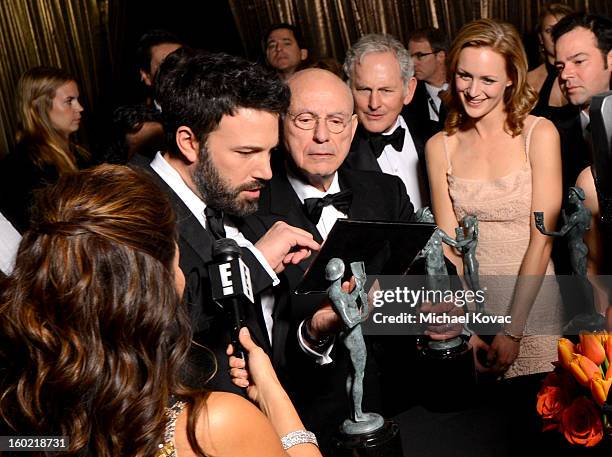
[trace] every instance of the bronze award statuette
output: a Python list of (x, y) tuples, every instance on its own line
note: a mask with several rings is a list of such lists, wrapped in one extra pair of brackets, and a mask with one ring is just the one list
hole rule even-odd
[(344, 328), (340, 334), (340, 340), (350, 355), (352, 369), (347, 378), (346, 385), (351, 414), (342, 424), (335, 440), (337, 450), (334, 455), (350, 457), (402, 457), (403, 455), (398, 425), (391, 420), (385, 420), (380, 414), (362, 411), (363, 383), (367, 352), (360, 324), (368, 317), (369, 308), (365, 290), (366, 276), (363, 262), (351, 262), (351, 270), (355, 279), (355, 288), (348, 293), (341, 289), (345, 268), (344, 262), (338, 258), (332, 258), (327, 264), (325, 272), (326, 279), (332, 282), (326, 291), (332, 305), (344, 323)]

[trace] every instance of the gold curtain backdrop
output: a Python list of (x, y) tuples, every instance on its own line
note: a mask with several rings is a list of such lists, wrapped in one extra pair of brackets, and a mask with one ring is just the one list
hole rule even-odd
[[(48, 65), (61, 67), (73, 74), (79, 84), (82, 102), (85, 108), (84, 124), (79, 133), (81, 140), (95, 136), (93, 117), (97, 109), (106, 102), (105, 96), (111, 86), (118, 83), (116, 60), (120, 59), (124, 45), (124, 35), (129, 25), (125, 21), (126, 0), (0, 0), (0, 158), (13, 148), (16, 127), (15, 110), (15, 93), (18, 77), (28, 68), (38, 65)], [(463, 24), (479, 17), (499, 18), (515, 24), (522, 33), (533, 30), (539, 12), (545, 0), (228, 0), (247, 58), (258, 59), (262, 57), (261, 40), (266, 29), (275, 22), (288, 22), (298, 26), (314, 54), (320, 57), (333, 57), (342, 62), (347, 48), (362, 35), (373, 32), (390, 33), (406, 43), (409, 32), (417, 28), (432, 25), (443, 29), (451, 38)], [(610, 16), (612, 12), (612, 0), (561, 0), (576, 9)]]
[[(16, 86), (19, 76), (30, 67), (41, 65), (60, 67), (70, 72), (76, 79), (79, 85), (82, 103), (85, 108), (84, 118), (87, 126), (87, 116), (95, 110), (97, 100), (108, 75), (108, 63), (112, 62), (108, 38), (109, 0), (0, 0), (0, 84), (0, 157), (12, 149), (17, 124), (15, 117), (15, 100)], [(84, 136), (87, 129), (82, 128), (80, 134)]]
[[(317, 57), (333, 57), (342, 62), (347, 48), (360, 37), (369, 33), (390, 33), (406, 44), (410, 32), (420, 27), (433, 26), (444, 30), (451, 39), (462, 25), (472, 20), (483, 17), (500, 19), (512, 23), (523, 33), (532, 31), (535, 27), (541, 7), (551, 0), (229, 0), (230, 5), (247, 55), (251, 58), (261, 58), (263, 35), (270, 25), (279, 22), (287, 22), (296, 25)], [(557, 0), (576, 9), (609, 16), (612, 11), (612, 0)]]

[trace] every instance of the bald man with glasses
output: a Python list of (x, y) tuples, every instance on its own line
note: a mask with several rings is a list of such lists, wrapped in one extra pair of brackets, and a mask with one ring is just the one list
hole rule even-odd
[[(275, 151), (273, 159), (273, 176), (261, 193), (258, 212), (242, 220), (241, 232), (254, 241), (276, 222), (281, 221), (310, 232), (319, 243), (325, 240), (336, 221), (343, 218), (388, 221), (414, 221), (413, 208), (401, 178), (377, 172), (345, 169), (342, 165), (348, 154), (358, 123), (357, 117), (353, 112), (353, 98), (350, 88), (333, 73), (320, 69), (307, 69), (294, 74), (288, 81), (291, 91), (290, 107), (281, 124), (283, 150)], [(287, 337), (288, 390), (308, 428), (316, 433), (323, 450), (342, 421), (348, 416), (349, 406), (344, 385), (351, 361), (344, 349), (332, 343), (342, 322), (329, 306), (321, 308), (324, 295), (297, 296), (293, 293), (311, 260), (287, 267), (282, 274), (281, 282), (287, 286), (285, 296), (277, 298), (274, 314), (276, 327), (289, 323)], [(369, 357), (364, 384), (364, 410), (381, 412), (379, 372), (375, 357)]]

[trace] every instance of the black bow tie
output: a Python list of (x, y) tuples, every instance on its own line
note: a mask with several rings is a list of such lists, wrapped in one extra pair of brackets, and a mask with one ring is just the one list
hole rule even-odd
[(222, 211), (206, 206), (204, 211), (206, 218), (208, 231), (212, 234), (215, 240), (227, 237), (226, 236), (224, 225), (224, 216)]
[(322, 198), (308, 198), (304, 200), (304, 208), (309, 219), (316, 225), (318, 224), (324, 207), (332, 205), (338, 210), (347, 215), (352, 201), (352, 191), (349, 189), (333, 194), (329, 194)]
[(394, 149), (401, 152), (403, 146), (404, 140), (405, 129), (399, 126), (393, 133), (389, 135), (375, 134), (370, 135), (369, 140), (372, 149), (377, 159), (381, 155), (386, 145), (391, 144)]

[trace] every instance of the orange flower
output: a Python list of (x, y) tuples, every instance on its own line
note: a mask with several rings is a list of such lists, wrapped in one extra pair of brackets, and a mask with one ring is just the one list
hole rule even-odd
[(607, 380), (601, 379), (593, 379), (591, 382), (591, 392), (594, 400), (602, 407), (606, 400), (607, 399), (609, 390), (612, 383), (612, 379)]
[(538, 414), (545, 420), (553, 420), (558, 422), (561, 418), (562, 411), (570, 404), (566, 394), (561, 387), (549, 385), (543, 387), (537, 395), (537, 406), (536, 406)]
[(608, 360), (608, 362), (612, 362), (612, 337), (609, 336), (606, 340), (605, 344), (604, 345), (606, 356)]
[(572, 404), (563, 411), (560, 427), (566, 439), (571, 443), (591, 447), (597, 444), (603, 437), (603, 428), (601, 420), (601, 414), (598, 409), (592, 401), (581, 395), (573, 401)]
[(587, 357), (591, 360), (597, 365), (601, 365), (604, 361), (606, 354), (602, 343), (602, 339), (600, 334), (596, 334), (580, 333), (580, 343), (583, 355)]
[(570, 370), (579, 383), (586, 387), (590, 387), (590, 381), (595, 378), (601, 378), (602, 374), (598, 366), (590, 359), (577, 353), (570, 364)]
[(569, 369), (569, 365), (573, 358), (576, 351), (574, 344), (568, 339), (564, 338), (560, 338), (558, 344), (558, 358), (559, 362), (565, 369)]

